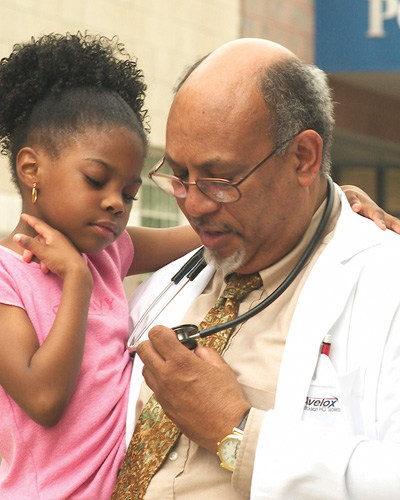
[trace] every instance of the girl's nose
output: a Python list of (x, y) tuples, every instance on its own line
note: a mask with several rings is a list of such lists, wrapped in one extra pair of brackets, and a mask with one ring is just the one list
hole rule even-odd
[(109, 193), (104, 199), (102, 205), (103, 210), (112, 211), (114, 214), (119, 215), (123, 213), (125, 209), (122, 194), (113, 193)]

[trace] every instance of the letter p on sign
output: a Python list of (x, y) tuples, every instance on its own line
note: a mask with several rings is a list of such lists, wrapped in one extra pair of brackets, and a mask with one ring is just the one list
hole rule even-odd
[(397, 16), (399, 25), (399, 16), (400, 18), (398, 0), (369, 0), (369, 28), (367, 32), (367, 36), (372, 37), (384, 37), (386, 34), (384, 30), (384, 21), (391, 19)]

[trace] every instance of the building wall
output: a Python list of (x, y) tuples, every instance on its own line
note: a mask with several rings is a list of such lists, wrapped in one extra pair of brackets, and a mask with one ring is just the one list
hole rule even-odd
[[(86, 31), (93, 34), (99, 33), (111, 37), (117, 34), (129, 52), (137, 57), (139, 66), (143, 69), (148, 86), (147, 106), (151, 117), (151, 147), (161, 151), (164, 145), (165, 123), (172, 96), (172, 87), (184, 68), (222, 43), (239, 37), (240, 21), (240, 0), (51, 0), (0, 0), (0, 57), (8, 57), (14, 43), (28, 41), (30, 37), (53, 32), (63, 33), (67, 32)], [(5, 158), (0, 158), (0, 237), (10, 232), (17, 222), (20, 211), (19, 199), (13, 186), (9, 180), (8, 166)], [(133, 213), (131, 223), (138, 223), (138, 213)]]
[(314, 0), (242, 0), (242, 14), (241, 37), (256, 37), (269, 39), (281, 44), (291, 50), (299, 57), (308, 62), (314, 62)]

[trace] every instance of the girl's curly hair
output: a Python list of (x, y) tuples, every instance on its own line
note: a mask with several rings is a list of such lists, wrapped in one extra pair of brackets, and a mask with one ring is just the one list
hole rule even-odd
[(130, 57), (116, 36), (111, 39), (98, 35), (78, 34), (51, 34), (43, 36), (36, 40), (33, 37), (29, 43), (15, 45), (10, 56), (0, 60), (0, 136), (1, 152), (9, 156), (14, 180), (16, 182), (15, 164), (18, 151), (30, 141), (40, 142), (51, 153), (56, 155), (73, 135), (78, 133), (88, 126), (105, 127), (109, 125), (118, 125), (127, 127), (137, 132), (146, 146), (146, 134), (149, 130), (147, 115), (147, 110), (143, 109), (146, 87), (142, 72), (137, 66), (136, 60)]

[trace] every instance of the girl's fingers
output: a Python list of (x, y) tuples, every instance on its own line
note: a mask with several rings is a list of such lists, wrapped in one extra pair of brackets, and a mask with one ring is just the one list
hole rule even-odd
[(360, 210), (362, 205), (356, 193), (352, 192), (353, 193), (346, 193), (347, 198), (351, 207), (354, 212), (358, 213)]
[(45, 274), (47, 274), (49, 271), (49, 269), (46, 264), (42, 261), (40, 263), (41, 271)]
[(50, 231), (54, 231), (54, 229), (40, 219), (34, 216), (25, 213), (21, 214), (21, 216), (22, 221), (23, 220), (31, 226), (38, 234), (44, 238), (48, 237)]
[(385, 221), (386, 227), (399, 234), (400, 234), (400, 219), (391, 215), (386, 214)]
[(33, 257), (33, 253), (30, 251), (25, 249), (22, 257), (24, 261), (28, 263), (31, 262), (31, 261)]

